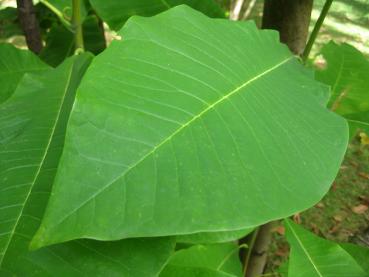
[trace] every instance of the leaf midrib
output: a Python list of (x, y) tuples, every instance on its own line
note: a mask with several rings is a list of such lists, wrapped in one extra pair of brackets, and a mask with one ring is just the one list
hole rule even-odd
[(298, 243), (309, 260), (317, 273), (320, 277), (324, 277), (315, 264), (312, 257), (310, 255), (307, 249), (306, 249), (291, 225), (288, 221), (289, 220), (284, 221), (286, 222)]
[(354, 123), (355, 123), (367, 126), (369, 127), (369, 123), (364, 121), (360, 120), (347, 119), (347, 121)]
[(63, 105), (64, 105), (65, 98), (69, 87), (72, 75), (73, 70), (73, 66), (71, 66), (68, 76), (63, 96), (61, 100), (61, 104), (58, 111), (55, 122), (51, 131), (49, 139), (37, 171), (31, 183), (32, 184), (27, 194), (15, 223), (12, 229), (8, 240), (6, 245), (5, 246), (2, 257), (0, 257), (0, 268), (6, 255), (10, 244), (15, 234), (16, 229), (18, 225), (19, 221), (23, 214), (24, 210), (25, 207), (32, 192), (34, 185), (36, 182), (38, 178), (48, 153), (49, 148), (53, 139), (56, 127), (59, 121)]
[(54, 228), (59, 225), (63, 222), (78, 210), (85, 205), (91, 200), (108, 188), (117, 181), (126, 175), (130, 171), (152, 154), (163, 145), (172, 139), (175, 135), (179, 133), (188, 126), (220, 103), (232, 96), (251, 83), (259, 79), (265, 75), (271, 72), (293, 59), (295, 58), (293, 56), (285, 59), (261, 73), (258, 74), (222, 97), (207, 107), (201, 112), (193, 117), (188, 121), (177, 129), (169, 136), (147, 153), (131, 166), (129, 167), (121, 174), (100, 189), (63, 217), (50, 228), (50, 229)]

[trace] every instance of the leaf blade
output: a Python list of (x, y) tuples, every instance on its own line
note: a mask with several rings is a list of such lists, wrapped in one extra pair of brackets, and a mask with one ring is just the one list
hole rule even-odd
[[(256, 226), (269, 220), (287, 216), (318, 201), (328, 189), (337, 171), (347, 143), (347, 127), (344, 120), (326, 110), (313, 92), (319, 92), (322, 88), (291, 55), (286, 48), (281, 46), (275, 33), (267, 31), (260, 32), (251, 24), (209, 19), (183, 5), (153, 18), (131, 18), (122, 31), (124, 41), (116, 41), (93, 62), (80, 89), (70, 123), (69, 141), (64, 152), (54, 191), (58, 197), (52, 198), (42, 226), (34, 239), (36, 246), (86, 236), (104, 240), (141, 236), (181, 235), (202, 232), (232, 231)], [(89, 184), (77, 197), (71, 198), (69, 193), (88, 180)], [(101, 217), (91, 224), (91, 210), (96, 211)], [(177, 30), (185, 23), (193, 22), (184, 33)], [(249, 53), (256, 49), (263, 54), (263, 59)], [(107, 205), (114, 202), (114, 212), (106, 213)], [(107, 234), (103, 229), (109, 225), (116, 232)], [(219, 44), (219, 33), (227, 39)], [(267, 51), (271, 42), (274, 46), (274, 52)], [(330, 153), (323, 159), (316, 153)], [(69, 206), (62, 205), (67, 196)], [(226, 50), (232, 49), (230, 56), (225, 55)], [(102, 204), (93, 207), (94, 200)], [(70, 232), (70, 224), (74, 225), (74, 231)], [(93, 145), (101, 145), (97, 151)]]

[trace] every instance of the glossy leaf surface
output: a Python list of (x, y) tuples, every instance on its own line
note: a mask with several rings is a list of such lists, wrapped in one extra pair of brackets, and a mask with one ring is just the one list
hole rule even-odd
[(345, 120), (326, 109), (317, 94), (324, 87), (312, 79), (312, 74), (303, 67), (278, 40), (276, 32), (258, 30), (252, 23), (235, 22), (219, 19), (211, 19), (185, 6), (181, 6), (151, 18), (135, 17), (129, 20), (120, 33), (124, 39), (115, 42), (94, 60), (81, 84), (69, 124), (65, 147), (45, 218), (34, 240), (34, 247), (84, 237), (106, 240), (134, 237), (160, 236), (229, 231), (250, 228), (271, 220), (284, 217), (309, 207), (321, 199), (329, 188), (337, 172), (347, 145), (347, 126)]

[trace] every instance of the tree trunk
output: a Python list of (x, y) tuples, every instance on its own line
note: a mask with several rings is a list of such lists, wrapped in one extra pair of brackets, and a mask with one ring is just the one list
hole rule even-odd
[(263, 17), (262, 22), (262, 29), (273, 29), (279, 31), (281, 42), (286, 43), (292, 52), (298, 55), (302, 53), (305, 47), (308, 35), (311, 13), (313, 4), (313, 0), (265, 0)]
[[(259, 227), (255, 234), (252, 234), (246, 240), (242, 240), (239, 242), (248, 244), (250, 248), (248, 249), (249, 253), (241, 253), (241, 260), (245, 261), (244, 266), (244, 277), (257, 277), (262, 275), (267, 261), (267, 257), (268, 251), (272, 238), (272, 230), (275, 225), (275, 222), (270, 222)], [(253, 238), (255, 235), (254, 242), (252, 242)]]
[(35, 12), (32, 0), (17, 0), (17, 5), (18, 15), (21, 25), (23, 31), (25, 36), (27, 45), (30, 50), (35, 53), (38, 54), (42, 51), (42, 43), (39, 25)]

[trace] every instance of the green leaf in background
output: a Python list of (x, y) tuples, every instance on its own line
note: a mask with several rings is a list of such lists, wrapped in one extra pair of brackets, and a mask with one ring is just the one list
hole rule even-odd
[(211, 17), (217, 17), (221, 18), (225, 16), (225, 12), (220, 7), (214, 0), (200, 0), (202, 1), (194, 0), (139, 0), (141, 1), (133, 0), (118, 1), (114, 0), (89, 0), (92, 6), (98, 14), (109, 26), (112, 30), (119, 30), (128, 19), (130, 17), (135, 15), (144, 16), (152, 16), (178, 5), (183, 4), (189, 5), (191, 7), (198, 10)]
[(49, 68), (48, 66), (41, 61), (36, 55), (29, 51), (21, 50), (16, 48), (10, 44), (0, 44), (0, 104), (10, 97), (16, 88), (18, 83), (25, 73), (40, 73), (45, 70)]
[[(64, 18), (71, 19), (72, 15), (72, 0), (38, 0), (47, 7), (49, 8), (50, 5), (52, 6), (56, 9), (63, 14)], [(80, 1), (81, 5), (81, 13), (82, 21), (87, 14), (87, 12), (85, 2), (86, 1)], [(49, 6), (48, 3), (50, 4)]]
[(198, 233), (186, 235), (178, 236), (176, 237), (176, 241), (180, 243), (199, 244), (219, 243), (226, 242), (234, 241), (239, 239), (245, 236), (254, 230), (254, 228), (250, 228), (246, 229), (234, 231), (214, 232), (212, 232)]
[[(52, 66), (56, 66), (60, 64), (66, 58), (74, 54), (75, 42), (73, 34), (62, 25), (54, 25), (50, 30), (47, 36), (45, 46), (40, 54), (41, 59)], [(90, 52), (96, 55), (103, 51), (106, 47), (104, 34), (101, 29), (97, 17), (94, 15), (86, 17), (83, 23), (83, 34), (84, 40), (85, 50)]]
[[(159, 277), (171, 277), (182, 276), (184, 277), (201, 276), (223, 276), (223, 274), (230, 274), (225, 276), (242, 276), (242, 266), (238, 255), (239, 246), (234, 243), (226, 243), (224, 244), (196, 245), (189, 248), (177, 251), (170, 259), (164, 270), (160, 273)], [(200, 273), (196, 273), (194, 272), (202, 272)]]
[(7, 276), (138, 276), (156, 276), (166, 262), (174, 247), (174, 240), (169, 238), (147, 239), (134, 239), (115, 242), (100, 242), (84, 240), (71, 242), (46, 248), (33, 252), (28, 251), (29, 242), (39, 225), (48, 199), (63, 145), (66, 125), (73, 102), (76, 89), (91, 59), (90, 55), (85, 54), (80, 56), (69, 59), (55, 70), (51, 69), (39, 75), (25, 75), (19, 84), (14, 94), (0, 108), (0, 169), (0, 181), (0, 276)]
[(280, 41), (276, 32), (258, 30), (253, 23), (235, 22), (219, 19), (211, 19), (186, 6), (179, 6), (152, 18), (134, 17), (130, 19), (120, 33), (124, 39), (113, 43), (93, 61), (80, 86), (69, 124), (65, 147), (47, 210), (41, 226), (33, 242), (33, 247), (84, 237), (106, 240), (126, 238), (192, 234), (202, 232), (222, 232), (251, 228), (271, 220), (285, 217), (310, 207), (321, 199), (328, 190), (338, 170), (347, 146), (348, 132), (345, 120), (326, 109), (314, 92), (323, 89)]
[[(360, 129), (367, 133), (369, 136), (369, 109), (368, 111), (344, 115), (347, 120), (350, 126), (350, 137), (351, 137), (356, 134), (357, 129)], [(369, 94), (369, 89), (368, 92)]]
[(326, 68), (316, 72), (316, 79), (326, 84), (331, 86), (332, 92), (332, 96), (328, 106), (338, 113), (343, 115), (361, 112), (369, 110), (369, 80), (368, 76), (369, 68), (369, 62), (363, 54), (352, 46), (344, 43), (339, 45), (331, 41), (322, 48), (321, 53), (326, 61)]
[(286, 236), (291, 248), (289, 262), (288, 276), (299, 277), (349, 277), (367, 277), (368, 274), (347, 251), (338, 244), (321, 238), (314, 235), (300, 226), (294, 223), (290, 220), (285, 220), (286, 232)]
[(6, 39), (15, 35), (20, 35), (24, 34), (20, 27), (18, 20), (17, 9), (12, 7), (7, 7), (3, 9), (0, 9), (0, 40), (2, 40)]

